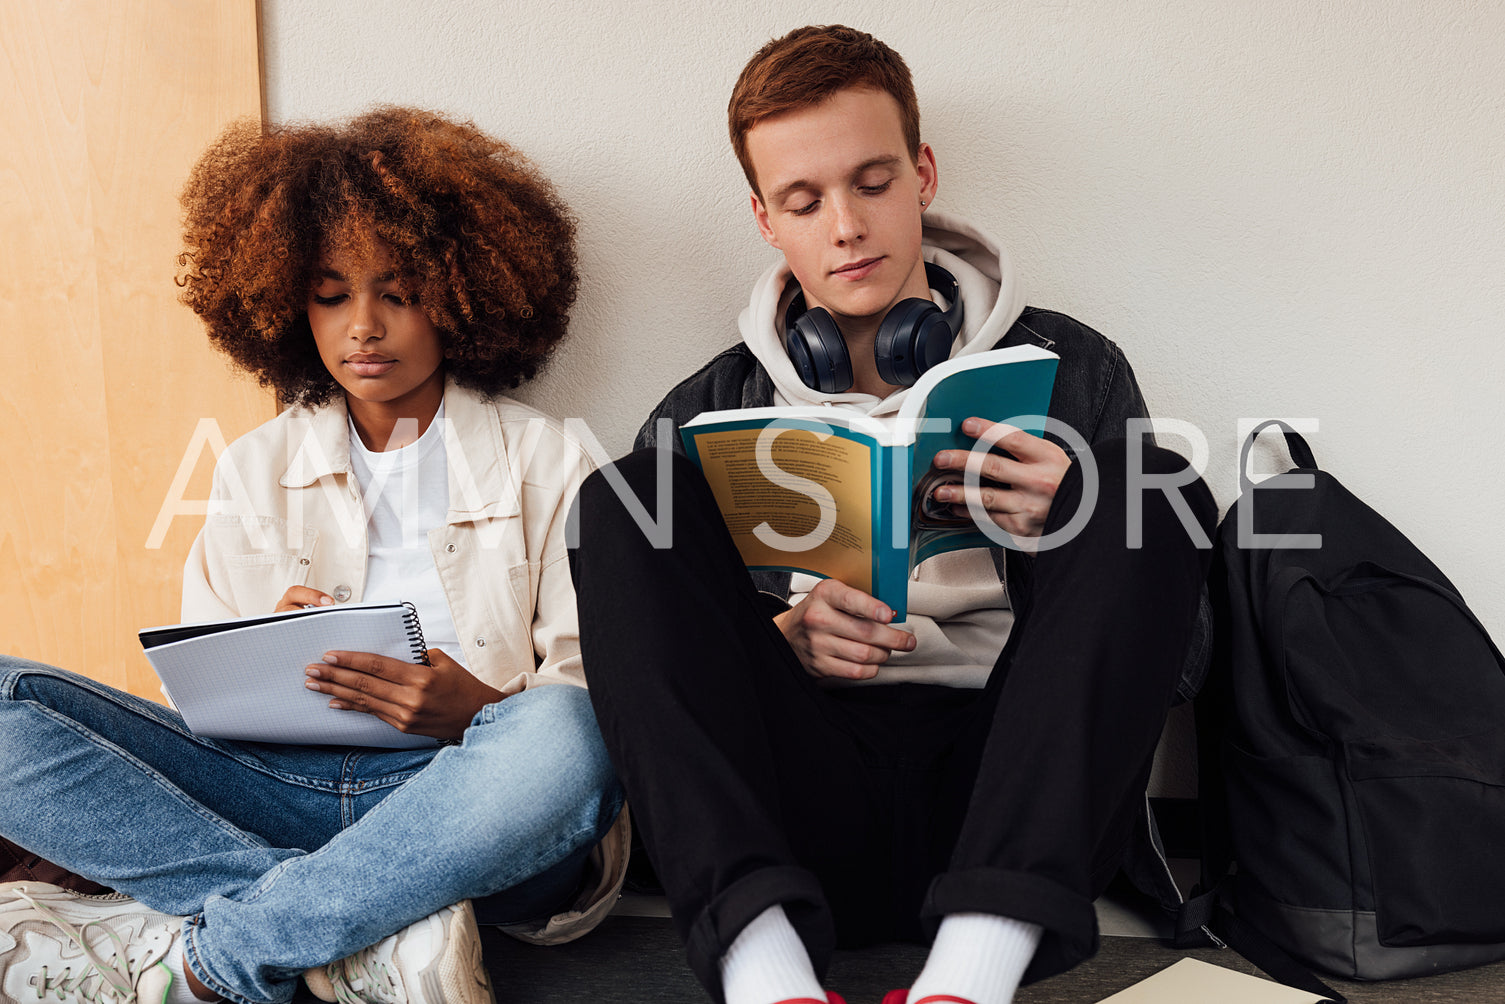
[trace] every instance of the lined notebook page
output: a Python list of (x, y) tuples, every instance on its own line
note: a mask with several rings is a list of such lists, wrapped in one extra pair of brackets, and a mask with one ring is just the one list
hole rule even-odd
[(329, 696), (305, 688), (305, 666), (321, 661), (324, 653), (331, 650), (370, 652), (409, 662), (414, 660), (415, 638), (422, 638), (412, 608), (401, 603), (331, 607), (283, 618), (247, 618), (259, 623), (235, 626), (145, 649), (147, 656), (163, 683), (166, 692), (193, 732), (206, 737), (297, 744), (321, 744), (413, 748), (436, 745), (431, 737), (408, 735), (366, 713), (328, 708)]

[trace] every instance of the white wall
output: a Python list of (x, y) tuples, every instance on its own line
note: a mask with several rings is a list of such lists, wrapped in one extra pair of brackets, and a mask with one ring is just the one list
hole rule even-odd
[(924, 138), (938, 150), (941, 206), (975, 217), (1014, 249), (1034, 303), (1068, 312), (1114, 338), (1131, 358), (1154, 413), (1196, 422), (1211, 441), (1210, 484), (1224, 507), (1234, 498), (1238, 419), (1262, 416), (1317, 418), (1317, 458), (1416, 540), (1451, 576), (1501, 643), (1505, 643), (1505, 508), (1499, 473), (1505, 350), (1505, 4), (1455, 0), (1228, 0), (984, 0), (968, 4), (768, 0), (731, 5), (479, 2), (462, 0), (262, 0), (268, 107), (276, 120), (344, 116), (375, 102), (411, 103), (470, 117), (534, 157), (580, 214), (584, 283), (572, 333), (549, 373), (520, 395), (557, 414), (583, 416), (610, 452), (624, 451), (643, 415), (669, 387), (735, 338), (734, 317), (773, 253), (757, 237), (725, 131), (725, 103), (740, 65), (765, 40), (806, 22), (843, 22), (871, 31), (905, 54), (917, 79)]

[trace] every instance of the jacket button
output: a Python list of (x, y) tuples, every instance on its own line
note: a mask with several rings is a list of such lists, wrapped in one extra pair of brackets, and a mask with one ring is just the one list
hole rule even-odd
[(343, 603), (349, 600), (351, 596), (351, 588), (343, 584), (335, 587), (331, 594), (335, 601)]
[(457, 551), (457, 546), (452, 542), (446, 545), (446, 552), (453, 553)]
[(310, 564), (310, 559), (304, 557), (299, 559), (299, 564), (302, 566), (306, 566)]
[(480, 648), (485, 646), (486, 643), (484, 638), (477, 638), (475, 642), (476, 647)]

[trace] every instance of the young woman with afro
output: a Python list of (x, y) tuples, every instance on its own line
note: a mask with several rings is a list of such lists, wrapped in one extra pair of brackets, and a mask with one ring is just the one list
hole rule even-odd
[(0, 888), (0, 987), (4, 1000), (284, 1003), (302, 979), (323, 1000), (479, 1004), (492, 1000), (477, 933), (477, 919), (545, 944), (584, 934), (609, 910), (621, 881), (627, 838), (620, 794), (584, 689), (565, 537), (567, 506), (592, 464), (557, 422), (500, 394), (534, 375), (563, 335), (577, 286), (573, 219), (548, 182), (514, 149), (469, 125), (411, 109), (384, 108), (340, 126), (232, 127), (199, 161), (184, 191), (183, 299), (205, 322), (212, 342), (279, 395), (288, 410), (232, 445), (217, 465), (212, 509), (184, 567), (183, 620), (198, 621), (354, 602), (413, 601), (430, 647), (426, 666), (359, 652), (331, 651), (306, 669), (306, 685), (347, 715), (373, 715), (406, 734), (440, 741), (417, 748), (294, 746), (198, 738), (173, 711), (59, 669), (0, 658), (0, 834), (124, 896), (93, 899), (35, 883)]

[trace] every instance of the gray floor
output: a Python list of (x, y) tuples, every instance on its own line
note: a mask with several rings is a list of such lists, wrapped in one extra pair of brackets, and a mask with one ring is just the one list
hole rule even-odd
[[(545, 948), (522, 945), (490, 930), (485, 933), (485, 951), (500, 1004), (617, 1004), (707, 1004), (708, 1000), (685, 965), (682, 949), (667, 918), (614, 915), (590, 935), (574, 944)], [(1107, 936), (1097, 956), (1068, 973), (1022, 989), (1016, 1004), (1093, 1004), (1188, 955), (1243, 972), (1258, 972), (1238, 955), (1212, 949), (1178, 952), (1148, 937)], [(1362, 984), (1333, 980), (1331, 984), (1356, 1004), (1505, 1004), (1505, 962), (1476, 970), (1384, 984)], [(889, 945), (836, 954), (827, 983), (851, 1004), (876, 1004), (887, 990), (910, 983), (924, 960), (924, 948), (911, 945)]]

